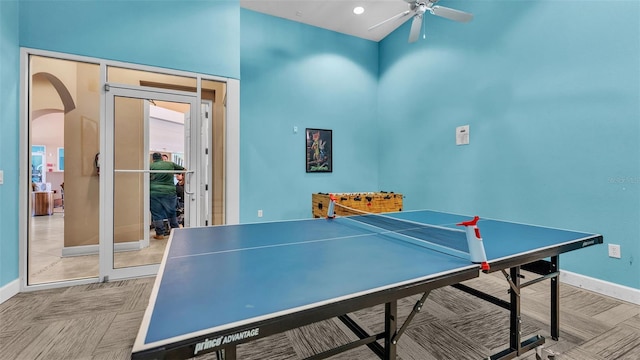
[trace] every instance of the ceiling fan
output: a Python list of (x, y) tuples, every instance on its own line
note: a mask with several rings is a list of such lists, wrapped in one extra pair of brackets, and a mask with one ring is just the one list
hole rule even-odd
[(408, 3), (409, 9), (390, 18), (370, 27), (368, 30), (372, 30), (387, 23), (404, 17), (411, 14), (413, 18), (408, 43), (416, 42), (419, 36), (423, 21), (423, 15), (427, 11), (433, 15), (460, 22), (470, 22), (473, 18), (473, 14), (450, 8), (435, 5), (439, 0), (402, 0)]

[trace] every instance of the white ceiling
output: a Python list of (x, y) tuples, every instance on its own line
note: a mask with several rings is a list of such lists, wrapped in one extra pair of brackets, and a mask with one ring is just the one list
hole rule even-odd
[[(381, 40), (403, 23), (412, 17), (406, 16), (398, 20), (387, 23), (369, 32), (368, 28), (409, 9), (407, 2), (403, 0), (240, 0), (241, 7), (262, 13), (295, 21), (377, 42)], [(364, 6), (365, 12), (360, 15), (355, 15), (352, 10), (357, 6)]]

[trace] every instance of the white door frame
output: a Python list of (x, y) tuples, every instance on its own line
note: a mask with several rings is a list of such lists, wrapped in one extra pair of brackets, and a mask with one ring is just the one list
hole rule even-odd
[(212, 203), (213, 183), (214, 179), (212, 176), (211, 168), (213, 161), (212, 131), (213, 127), (212, 120), (214, 103), (210, 100), (201, 100), (200, 108), (201, 108), (200, 116), (201, 138), (200, 136), (201, 145), (201, 149), (205, 151), (201, 159), (201, 169), (208, 169), (201, 172), (200, 206), (201, 212), (199, 219), (201, 225), (206, 226), (212, 224)]
[[(151, 100), (186, 103), (190, 104), (189, 116), (185, 120), (185, 126), (184, 130), (185, 138), (185, 166), (188, 170), (187, 181), (185, 188), (185, 227), (194, 226), (199, 226), (200, 178), (203, 169), (198, 166), (201, 162), (199, 135), (200, 124), (197, 115), (197, 94), (188, 92), (117, 84), (106, 84), (105, 89), (105, 121), (101, 123), (101, 154), (114, 154), (114, 106), (116, 97), (124, 97), (141, 99), (146, 103)], [(130, 172), (143, 173), (145, 177), (144, 198), (149, 199), (149, 192), (148, 181), (149, 177), (148, 164), (148, 157), (145, 157), (145, 170), (126, 170), (114, 169), (113, 156), (100, 156), (100, 181), (103, 185), (100, 190), (101, 215), (100, 230), (100, 273), (99, 277), (101, 281), (152, 275), (156, 274), (159, 268), (159, 264), (153, 264), (120, 268), (114, 268), (114, 221), (113, 217), (114, 205), (114, 188), (113, 173), (118, 172)], [(148, 113), (145, 109), (144, 127), (145, 131), (144, 145), (147, 150), (149, 146), (148, 129)], [(148, 215), (149, 205), (145, 200), (144, 211), (145, 217), (144, 226), (148, 228), (150, 223)], [(148, 232), (145, 232), (145, 239), (141, 239), (141, 245), (148, 244)]]
[[(28, 232), (30, 216), (27, 211), (29, 207), (28, 189), (30, 182), (23, 179), (30, 179), (30, 158), (31, 150), (29, 145), (29, 59), (31, 55), (96, 64), (100, 66), (100, 89), (101, 95), (100, 111), (101, 115), (100, 124), (105, 122), (104, 86), (107, 82), (107, 66), (113, 66), (151, 72), (182, 76), (193, 77), (197, 79), (199, 92), (202, 80), (220, 81), (227, 84), (225, 108), (226, 112), (225, 133), (225, 197), (224, 220), (225, 224), (238, 224), (240, 220), (240, 79), (176, 70), (147, 65), (133, 64), (125, 62), (25, 47), (21, 47), (20, 52), (21, 73), (20, 80), (20, 172), (21, 180), (19, 184), (19, 239), (19, 278), (14, 283), (15, 292), (42, 290), (65, 286), (87, 284), (106, 280), (102, 278), (91, 277), (80, 279), (71, 279), (48, 283), (38, 284), (28, 284)], [(103, 186), (101, 182), (101, 201), (104, 201)], [(102, 235), (103, 224), (101, 223), (99, 231)], [(100, 149), (104, 154), (104, 146), (100, 145)], [(101, 144), (105, 143), (101, 134)], [(102, 243), (100, 250), (103, 254), (102, 247)]]

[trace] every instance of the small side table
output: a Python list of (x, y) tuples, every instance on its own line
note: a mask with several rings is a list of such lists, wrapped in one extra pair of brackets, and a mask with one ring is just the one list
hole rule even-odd
[(50, 215), (54, 214), (53, 213), (54, 204), (53, 197), (53, 191), (37, 191), (32, 193), (32, 216)]

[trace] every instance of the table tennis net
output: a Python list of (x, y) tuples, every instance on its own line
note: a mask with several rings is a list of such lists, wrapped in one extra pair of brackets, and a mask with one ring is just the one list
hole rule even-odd
[(469, 248), (465, 232), (464, 230), (422, 223), (404, 219), (401, 219), (378, 213), (372, 213), (348, 207), (335, 202), (335, 213), (341, 214), (341, 217), (368, 227), (375, 233), (388, 236), (394, 239), (410, 243), (461, 258), (470, 259)]

